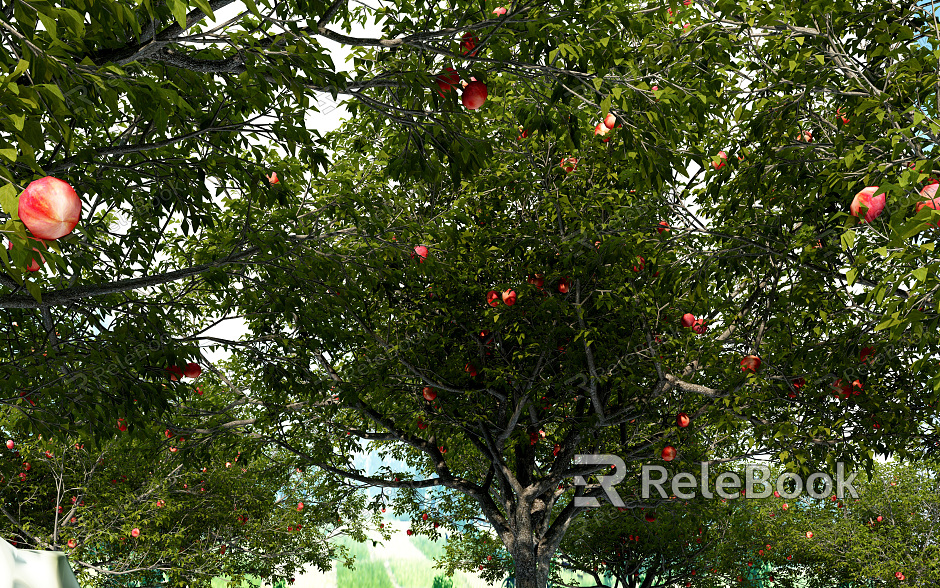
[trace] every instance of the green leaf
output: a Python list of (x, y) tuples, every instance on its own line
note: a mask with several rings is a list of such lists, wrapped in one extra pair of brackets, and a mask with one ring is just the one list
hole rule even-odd
[(850, 268), (846, 273), (846, 281), (849, 286), (853, 285), (857, 277), (858, 272), (856, 268)]
[(167, 0), (167, 4), (180, 27), (185, 29), (186, 25), (187, 5), (185, 1), (181, 0)]
[(25, 286), (28, 291), (37, 302), (42, 303), (40, 286), (37, 282), (30, 280), (25, 280)]
[(214, 14), (209, 4), (206, 0), (193, 0), (193, 3), (208, 16), (210, 20), (215, 20)]
[(18, 217), (17, 213), (18, 205), (18, 194), (14, 185), (8, 183), (0, 187), (0, 208), (6, 213), (10, 215), (16, 220)]

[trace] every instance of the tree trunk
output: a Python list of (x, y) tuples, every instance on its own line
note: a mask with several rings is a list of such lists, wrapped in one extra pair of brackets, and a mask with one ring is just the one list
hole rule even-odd
[(527, 541), (522, 537), (516, 540), (516, 549), (511, 552), (515, 569), (515, 588), (546, 588), (549, 575), (549, 568), (551, 557), (550, 553), (538, 554), (531, 540)]

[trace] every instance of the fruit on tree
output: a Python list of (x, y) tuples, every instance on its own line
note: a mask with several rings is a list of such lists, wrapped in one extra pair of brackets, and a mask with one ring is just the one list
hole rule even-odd
[(862, 208), (866, 209), (865, 216), (860, 222), (866, 223), (870, 223), (883, 213), (886, 203), (886, 194), (883, 192), (876, 195), (879, 186), (870, 186), (865, 188), (856, 194), (850, 206), (851, 215), (858, 217), (861, 213)]
[(694, 323), (696, 319), (694, 315), (690, 313), (685, 313), (681, 319), (681, 325), (686, 328), (691, 327)]
[(416, 254), (419, 259), (419, 263), (423, 263), (423, 262), (428, 256), (429, 251), (427, 247), (423, 245), (419, 245), (414, 247), (414, 252), (411, 256), (413, 259)]
[(6, 447), (11, 450), (14, 449), (15, 445), (14, 441), (11, 439), (6, 441)]
[(423, 387), (422, 394), (424, 399), (430, 402), (436, 399), (437, 395), (433, 388), (429, 387)]
[(692, 326), (693, 332), (700, 335), (705, 333), (707, 330), (707, 326), (704, 319), (696, 319)]
[(475, 49), (479, 41), (479, 40), (472, 32), (468, 31), (462, 35), (460, 45), (462, 54), (467, 55), (474, 56), (476, 53)]
[(656, 519), (655, 514), (651, 513), (649, 513), (645, 515), (645, 520), (648, 522), (654, 522)]
[(517, 296), (515, 291), (510, 289), (503, 292), (501, 296), (502, 300), (507, 306), (513, 306), (516, 302)]
[(448, 67), (434, 78), (438, 86), (438, 92), (441, 97), (445, 97), (446, 93), (452, 91), (460, 82), (460, 75), (451, 67)]
[(472, 80), (464, 89), (461, 99), (462, 103), (467, 109), (474, 110), (480, 108), (485, 102), (487, 98), (488, 92), (486, 84), (478, 80)]
[(465, 372), (469, 373), (471, 377), (476, 377), (478, 374), (477, 368), (471, 363), (469, 363), (465, 365)]
[(606, 135), (611, 129), (602, 122), (595, 126), (594, 134), (602, 136)]
[(527, 277), (527, 283), (534, 285), (541, 289), (544, 287), (544, 274), (534, 274)]
[(508, 12), (507, 8), (503, 7), (497, 7), (497, 8), (493, 10), (493, 14), (500, 16), (504, 15)]
[(760, 367), (761, 363), (761, 359), (755, 355), (749, 355), (744, 357), (741, 361), (741, 368), (743, 372), (750, 371), (756, 373)]
[(603, 122), (607, 129), (613, 129), (616, 124), (616, 117), (612, 113), (608, 113), (604, 118)]
[(578, 159), (573, 157), (570, 157), (562, 159), (559, 165), (566, 173), (570, 173), (576, 170), (578, 161)]
[(265, 176), (268, 180), (270, 184), (278, 184), (279, 180), (276, 172), (272, 172), (271, 176), (270, 174)]
[(669, 232), (670, 230), (670, 226), (666, 221), (663, 221), (659, 222), (659, 226), (660, 225), (657, 229), (658, 233)]
[(174, 365), (165, 369), (170, 373), (170, 381), (176, 381), (183, 377), (183, 371), (180, 367)]
[(486, 293), (486, 297), (487, 303), (492, 307), (497, 307), (500, 303), (500, 294), (493, 290), (491, 290)]
[(564, 294), (569, 292), (570, 288), (570, 280), (568, 276), (566, 276), (559, 281), (557, 288), (559, 292)]
[(875, 347), (870, 346), (866, 346), (861, 349), (860, 354), (860, 363), (866, 363), (870, 357), (874, 355), (876, 351)]
[(46, 176), (30, 183), (20, 195), (18, 205), (18, 214), (20, 219), (34, 236), (40, 239), (51, 240), (63, 237), (72, 232), (80, 219), (81, 211), (81, 201), (76, 193), (68, 183), (50, 176)]
[(667, 445), (662, 451), (661, 456), (664, 461), (671, 461), (675, 458), (677, 454), (677, 450), (671, 445)]
[[(42, 254), (37, 248), (33, 248), (33, 251), (39, 253), (39, 261), (36, 260), (35, 256), (31, 256), (29, 263), (26, 269), (29, 272), (34, 272), (38, 271), (45, 262), (44, 256)], [(8, 241), (7, 246), (8, 250), (12, 250), (13, 245), (12, 241)]]
[(712, 165), (716, 171), (717, 170), (725, 166), (727, 159), (727, 153), (723, 151), (719, 151), (717, 156), (721, 160), (718, 162), (712, 162)]
[(201, 366), (197, 363), (189, 362), (183, 371), (183, 375), (186, 377), (195, 379), (201, 375), (202, 371)]
[(676, 422), (677, 426), (681, 428), (685, 428), (689, 426), (690, 422), (690, 417), (684, 412), (679, 412), (676, 418)]

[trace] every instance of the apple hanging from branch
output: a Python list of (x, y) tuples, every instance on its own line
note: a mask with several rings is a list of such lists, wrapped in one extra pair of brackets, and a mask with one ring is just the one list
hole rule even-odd
[(863, 208), (866, 210), (864, 218), (859, 221), (862, 223), (870, 223), (881, 215), (886, 205), (886, 193), (882, 192), (876, 195), (878, 191), (878, 186), (869, 186), (857, 193), (850, 205), (850, 209), (852, 216), (859, 217)]
[(73, 231), (81, 216), (81, 200), (71, 186), (66, 182), (50, 176), (46, 176), (30, 183), (20, 195), (18, 205), (18, 217), (37, 239), (54, 240), (66, 236)]

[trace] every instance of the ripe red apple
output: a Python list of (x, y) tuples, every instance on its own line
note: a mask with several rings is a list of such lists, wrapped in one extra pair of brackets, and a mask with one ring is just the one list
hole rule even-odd
[(652, 92), (657, 92), (659, 89), (657, 85), (653, 85), (651, 89)]
[(665, 221), (662, 221), (658, 224), (660, 225), (657, 229), (658, 233), (668, 232), (672, 229), (670, 229), (670, 225)]
[(863, 388), (862, 383), (857, 379), (850, 384), (848, 382), (844, 383), (841, 378), (840, 378), (831, 385), (834, 397), (844, 400), (852, 396), (856, 396), (860, 395)]
[(141, 533), (139, 529), (138, 528), (134, 528), (131, 532), (131, 536), (136, 538), (139, 537), (140, 533)]
[(488, 92), (486, 84), (477, 80), (473, 80), (464, 89), (461, 99), (462, 103), (467, 109), (474, 110), (480, 108), (485, 102), (487, 98)]
[(187, 364), (183, 372), (183, 376), (190, 378), (196, 378), (200, 376), (202, 372), (202, 368), (199, 364), (191, 362)]
[(497, 8), (493, 10), (493, 14), (500, 16), (504, 15), (508, 12), (507, 8), (503, 7), (497, 7)]
[(33, 235), (39, 239), (52, 240), (63, 237), (72, 232), (80, 219), (81, 211), (81, 201), (76, 193), (68, 183), (50, 176), (46, 176), (29, 184), (19, 197), (18, 208), (19, 217)]
[(645, 267), (645, 262), (646, 262), (645, 258), (641, 256), (637, 256), (636, 258), (638, 262), (638, 265), (634, 265), (632, 268), (633, 271), (636, 272), (642, 271)]
[(727, 159), (727, 154), (723, 151), (719, 151), (718, 156), (721, 161), (717, 162), (712, 162), (712, 166), (717, 170), (725, 166)]
[(170, 372), (170, 381), (176, 381), (183, 377), (183, 370), (179, 367), (174, 365), (167, 368), (166, 367), (166, 371)]
[(679, 412), (676, 418), (676, 422), (677, 426), (681, 428), (685, 428), (689, 426), (690, 422), (690, 418), (685, 412)]
[(428, 256), (429, 251), (427, 247), (423, 245), (419, 245), (414, 247), (414, 252), (411, 256), (412, 259), (416, 254), (419, 259), (419, 263), (423, 263), (423, 262)]
[(559, 165), (566, 173), (570, 173), (576, 170), (578, 159), (573, 157), (569, 157), (562, 159)]
[(876, 518), (877, 522), (881, 522), (883, 521), (883, 517), (880, 515)]
[(270, 174), (265, 176), (268, 180), (270, 184), (278, 184), (279, 180), (276, 172), (272, 172), (271, 176)]
[(656, 519), (655, 514), (651, 513), (649, 513), (645, 515), (645, 520), (648, 522), (654, 522)]
[[(31, 256), (29, 264), (26, 269), (29, 272), (34, 272), (38, 271), (45, 262), (44, 256), (42, 254), (37, 248), (33, 248), (33, 251), (39, 254), (39, 261), (37, 262), (35, 255)], [(7, 247), (8, 250), (12, 250), (13, 242), (8, 240)]]
[(471, 377), (476, 377), (478, 374), (477, 368), (471, 363), (469, 363), (465, 365), (465, 372), (469, 373)]
[(422, 520), (426, 521), (429, 519), (429, 515), (427, 513), (423, 513), (422, 516)]
[(781, 507), (784, 511), (788, 510), (789, 506), (787, 503), (783, 503)]
[(515, 291), (510, 289), (503, 292), (501, 296), (503, 302), (508, 306), (513, 306), (516, 302), (517, 296)]
[(808, 130), (801, 132), (797, 134), (796, 139), (798, 141), (810, 143), (812, 142), (812, 132)]
[(570, 288), (570, 281), (568, 275), (566, 277), (560, 280), (557, 288), (559, 292), (564, 294), (569, 292)]
[(681, 319), (681, 325), (686, 328), (691, 327), (694, 323), (696, 319), (694, 315), (690, 313), (685, 313)]
[(869, 346), (865, 346), (867, 347), (863, 347), (860, 353), (860, 363), (866, 363), (870, 357), (874, 355), (876, 351), (875, 347)]
[(413, 530), (408, 528), (406, 532), (408, 536), (411, 536), (413, 534)]
[(430, 402), (436, 399), (437, 395), (433, 388), (429, 387), (423, 387), (422, 394), (424, 399)]
[(608, 113), (604, 118), (603, 122), (607, 129), (613, 129), (616, 124), (616, 117), (612, 113)]
[(13, 440), (7, 440), (6, 443), (6, 447), (11, 450), (14, 449), (15, 444)]
[(928, 181), (928, 183), (920, 192), (920, 196), (927, 199), (932, 199), (936, 198), (937, 191), (940, 186), (940, 181), (933, 179)]
[(850, 120), (845, 115), (842, 111), (840, 106), (840, 108), (837, 108), (837, 114), (841, 119), (841, 120), (844, 126), (845, 125), (849, 124)]
[(527, 281), (530, 284), (535, 285), (539, 288), (542, 289), (544, 285), (544, 275), (540, 274), (536, 274), (528, 276)]
[(304, 503), (303, 502), (299, 502), (297, 505), (296, 509), (298, 512), (302, 511), (304, 507)]
[(68, 539), (67, 546), (70, 548), (74, 549), (77, 545), (76, 541), (74, 539), (70, 539), (69, 541)]
[(707, 327), (706, 323), (704, 319), (696, 319), (692, 327), (693, 332), (700, 335), (705, 333), (707, 331)]
[(472, 32), (468, 31), (463, 34), (460, 44), (461, 48), (461, 53), (465, 55), (469, 54), (470, 56), (474, 56), (476, 53), (475, 48), (478, 44), (479, 40)]
[(778, 491), (774, 491), (774, 497), (779, 498), (780, 496), (779, 492)]
[(605, 136), (611, 129), (602, 122), (596, 125), (594, 132), (595, 135)]
[(878, 190), (878, 186), (871, 186), (865, 188), (856, 194), (850, 206), (852, 216), (859, 216), (863, 207), (867, 209), (863, 220), (859, 221), (865, 223), (870, 223), (883, 213), (886, 203), (886, 193), (875, 194)]
[(677, 454), (677, 450), (673, 446), (667, 445), (662, 451), (661, 456), (664, 461), (671, 461), (675, 458)]
[(756, 373), (760, 367), (761, 363), (761, 359), (757, 356), (753, 355), (749, 355), (744, 357), (741, 361), (741, 369), (745, 372), (749, 370), (752, 372)]
[(493, 290), (491, 290), (486, 293), (486, 297), (487, 303), (492, 307), (497, 307), (500, 303), (500, 294)]
[(118, 419), (118, 423), (117, 425), (120, 431), (123, 432), (127, 430), (127, 426), (125, 422), (124, 423), (125, 419), (121, 418)]
[(814, 535), (813, 532), (809, 531), (807, 532), (806, 533), (806, 537), (810, 539), (813, 538)]
[(460, 76), (452, 67), (448, 67), (435, 77), (438, 87), (438, 92), (441, 97), (445, 97), (446, 93), (452, 91), (460, 82)]

